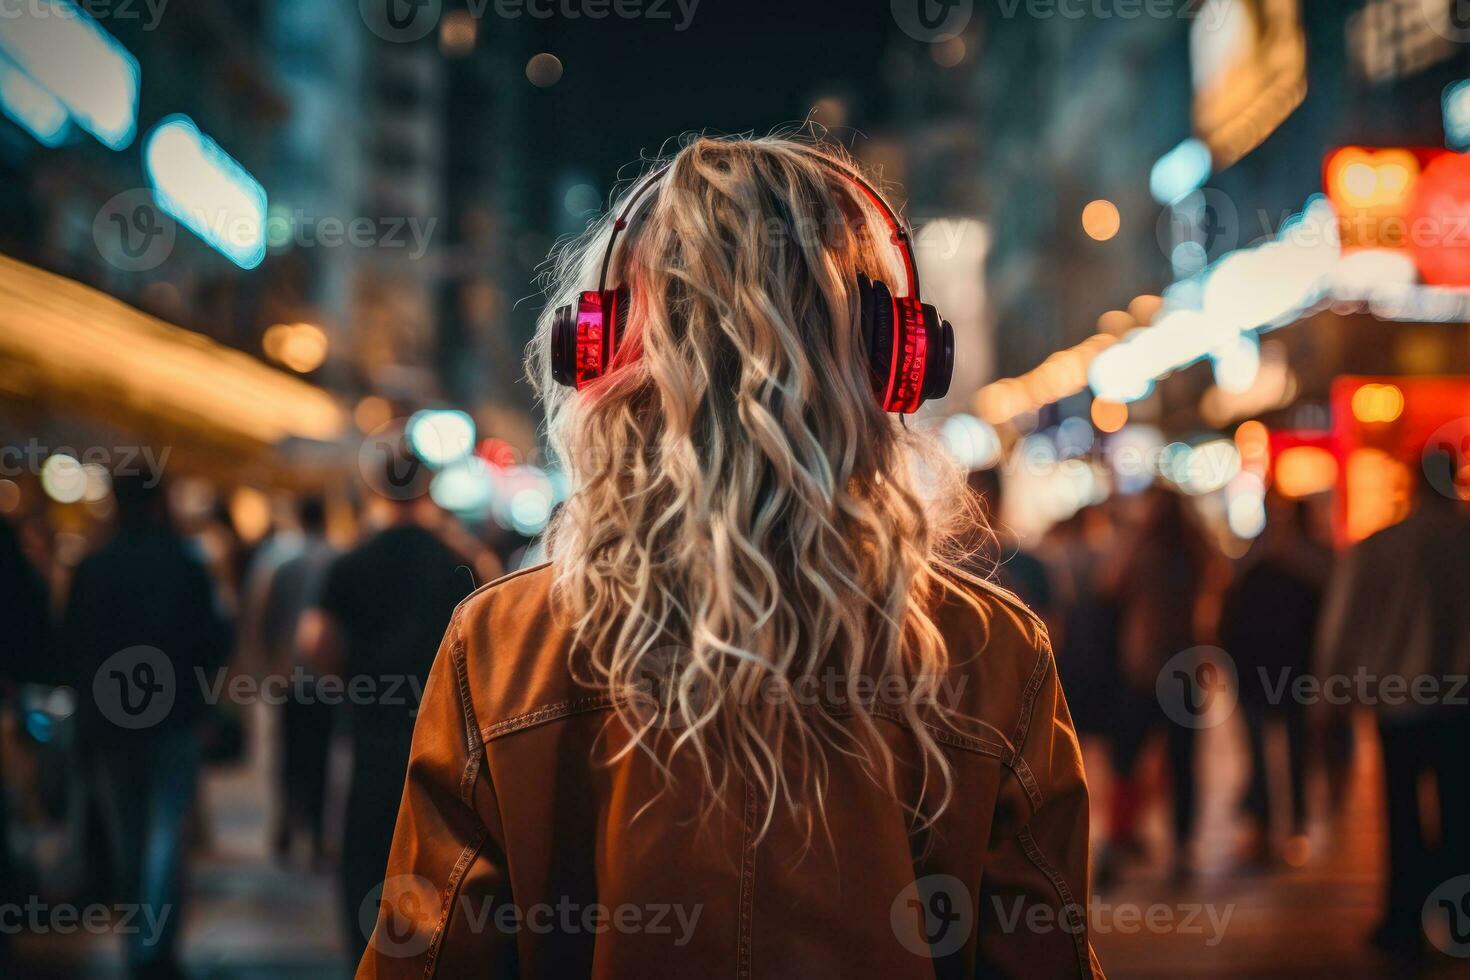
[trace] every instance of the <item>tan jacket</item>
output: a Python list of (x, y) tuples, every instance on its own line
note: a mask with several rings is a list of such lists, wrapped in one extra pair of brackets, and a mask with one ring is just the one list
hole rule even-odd
[[(917, 978), (966, 976), (1102, 977), (1087, 937), (1088, 801), (1079, 751), (1045, 629), (1017, 600), (1000, 590), (973, 586), (985, 615), (951, 597), (938, 612), (954, 661), (950, 689), (970, 718), (962, 732), (932, 729), (954, 763), (954, 796), (932, 830), (912, 836), (910, 817), (887, 791), (841, 757), (830, 760), (826, 823), (810, 840), (783, 810), (757, 846), (758, 797), (738, 781), (708, 818), (700, 821), (703, 783), (684, 753), (675, 757), (672, 783), (638, 750), (609, 765), (606, 759), (627, 740), (605, 694), (580, 686), (570, 678), (568, 632), (551, 614), (549, 566), (538, 566), (489, 583), (457, 608), (425, 689), (376, 927), (357, 977), (846, 977)], [(878, 722), (899, 759), (918, 759), (907, 731), (892, 719)], [(900, 795), (919, 798), (916, 766), (900, 767)], [(878, 698), (872, 710), (881, 717), (891, 714)]]

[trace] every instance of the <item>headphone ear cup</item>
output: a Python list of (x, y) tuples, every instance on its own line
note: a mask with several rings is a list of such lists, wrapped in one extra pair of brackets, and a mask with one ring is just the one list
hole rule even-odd
[(858, 318), (859, 329), (865, 355), (870, 357), (874, 324), (873, 320), (874, 316), (873, 283), (864, 273), (858, 273), (857, 280), (857, 291), (859, 303)]
[(923, 325), (929, 337), (926, 348), (927, 362), (922, 396), (926, 400), (942, 398), (948, 393), (952, 380), (954, 364), (954, 332), (951, 324), (940, 316), (933, 305), (923, 304)]
[(555, 310), (550, 338), (551, 370), (553, 380), (560, 385), (574, 387), (576, 383), (576, 355), (578, 306), (564, 305)]
[(618, 350), (624, 346), (630, 309), (630, 292), (626, 286), (605, 292), (606, 302), (611, 308), (610, 321), (614, 326), (606, 341), (603, 368), (604, 372), (610, 367)]
[(860, 277), (859, 288), (862, 298), (863, 334), (874, 390), (881, 402), (890, 377), (894, 350), (894, 307), (892, 295), (884, 282)]

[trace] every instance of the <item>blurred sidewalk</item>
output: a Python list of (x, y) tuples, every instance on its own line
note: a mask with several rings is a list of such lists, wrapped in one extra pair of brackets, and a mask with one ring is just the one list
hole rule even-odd
[[(269, 834), (277, 792), (264, 760), (276, 757), (266, 749), (276, 738), (274, 712), (258, 709), (251, 721), (251, 745), (248, 764), (208, 771), (202, 783), (203, 812), (208, 822), (208, 846), (192, 857), (181, 951), (190, 978), (217, 980), (335, 980), (352, 976), (342, 949), (339, 886), (335, 870), (318, 872), (285, 867), (269, 853)], [(15, 937), (15, 953), (24, 978), (95, 978), (103, 980), (123, 977), (121, 940), (115, 935), (93, 935), (81, 931), (71, 934), (24, 935)], [(344, 768), (334, 759), (331, 772), (340, 774)]]
[[(1243, 790), (1250, 763), (1239, 711), (1228, 724), (1200, 732), (1198, 768), (1211, 774), (1201, 791), (1199, 875), (1176, 884), (1160, 859), (1132, 869), (1112, 891), (1094, 898), (1099, 907), (1126, 905), (1143, 911), (1163, 906), (1181, 929), (1126, 928), (1115, 912), (1093, 916), (1095, 948), (1110, 978), (1230, 977), (1235, 978), (1328, 978), (1342, 980), (1411, 976), (1366, 941), (1381, 915), (1384, 818), (1379, 760), (1371, 726), (1358, 725), (1359, 748), (1342, 814), (1331, 827), (1324, 818), (1325, 785), (1312, 785), (1311, 857), (1302, 869), (1277, 865), (1257, 871), (1239, 867), (1240, 836), (1231, 805)], [(1470, 962), (1431, 952), (1417, 977), (1470, 977)], [(1166, 815), (1159, 806), (1149, 817), (1146, 833), (1154, 856), (1165, 850)], [(1268, 750), (1279, 759), (1286, 746), (1271, 744)], [(1226, 922), (1222, 935), (1213, 935), (1212, 923)], [(1105, 931), (1096, 928), (1099, 920), (1114, 927)]]
[[(1318, 816), (1311, 829), (1313, 852), (1304, 869), (1239, 870), (1235, 857), (1240, 840), (1230, 808), (1243, 786), (1248, 759), (1238, 715), (1229, 724), (1202, 732), (1198, 750), (1212, 777), (1202, 791), (1200, 874), (1185, 883), (1172, 882), (1165, 862), (1167, 813), (1155, 805), (1146, 819), (1145, 835), (1155, 859), (1127, 869), (1116, 889), (1094, 898), (1093, 939), (1111, 978), (1288, 977), (1352, 980), (1398, 976), (1393, 963), (1366, 944), (1381, 899), (1381, 817), (1378, 760), (1371, 737), (1358, 758), (1343, 816), (1335, 832)], [(185, 964), (192, 978), (336, 980), (352, 975), (342, 953), (336, 874), (283, 869), (267, 852), (273, 790), (259, 762), (208, 776), (205, 789), (212, 837), (209, 853), (194, 860), (184, 946)], [(16, 937), (25, 978), (121, 978), (119, 942), (113, 937), (77, 935)], [(1421, 976), (1470, 978), (1470, 963), (1433, 954)], [(1149, 915), (1171, 916), (1176, 926), (1150, 929), (1143, 924)]]

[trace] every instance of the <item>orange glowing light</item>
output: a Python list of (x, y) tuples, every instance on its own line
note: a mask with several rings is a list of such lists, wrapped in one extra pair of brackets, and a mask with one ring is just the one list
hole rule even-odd
[(1416, 194), (1423, 164), (1416, 152), (1406, 148), (1377, 149), (1349, 146), (1336, 150), (1327, 158), (1324, 168), (1324, 187), (1338, 215), (1341, 238), (1343, 246), (1398, 248), (1405, 244), (1405, 215)]
[(1154, 294), (1143, 294), (1136, 297), (1128, 304), (1127, 313), (1141, 325), (1147, 326), (1153, 321), (1161, 309), (1163, 304), (1162, 296)]
[(965, 43), (960, 37), (954, 36), (935, 44), (931, 45), (931, 56), (935, 63), (942, 67), (949, 68), (956, 67), (964, 61), (967, 51)]
[(1275, 461), (1274, 483), (1279, 492), (1288, 498), (1299, 498), (1331, 490), (1337, 478), (1337, 462), (1329, 451), (1321, 447), (1302, 445), (1283, 450)]
[(1248, 420), (1237, 427), (1234, 439), (1243, 464), (1247, 468), (1264, 474), (1269, 458), (1269, 448), (1270, 442), (1269, 431), (1265, 425), (1257, 420)]
[(1355, 391), (1352, 397), (1351, 406), (1354, 417), (1363, 424), (1380, 424), (1392, 422), (1400, 417), (1404, 408), (1404, 395), (1397, 385), (1370, 383), (1362, 386)]
[(271, 513), (269, 499), (260, 490), (247, 486), (240, 486), (234, 492), (229, 501), (229, 511), (232, 522), (238, 534), (248, 543), (255, 543), (262, 539), (271, 527)]
[(72, 411), (210, 452), (193, 454), (193, 460), (219, 460), (217, 472), (263, 461), (268, 449), (289, 438), (331, 441), (340, 436), (345, 419), (333, 395), (263, 363), (259, 359), (139, 311), (95, 289), (0, 255), (0, 364), (11, 370), (23, 369), (38, 399), (65, 405)]
[(1117, 432), (1125, 425), (1128, 419), (1128, 410), (1125, 403), (1118, 402), (1101, 399), (1095, 399), (1091, 406), (1091, 416), (1093, 423), (1098, 430), (1105, 433)]
[(309, 323), (275, 324), (268, 328), (262, 337), (262, 347), (267, 356), (297, 373), (308, 373), (320, 367), (326, 358), (329, 346), (327, 336), (321, 328)]
[(392, 409), (390, 403), (384, 398), (373, 395), (364, 396), (357, 404), (353, 413), (354, 422), (361, 432), (370, 433), (392, 420)]
[(1102, 351), (1117, 341), (1115, 336), (1099, 333), (1070, 348), (1053, 353), (1042, 364), (1018, 378), (1004, 378), (988, 384), (976, 394), (976, 414), (993, 425), (1000, 425), (1018, 416), (1082, 391), (1087, 386), (1087, 371), (1092, 360)]
[(1376, 448), (1359, 448), (1351, 451), (1346, 459), (1346, 532), (1349, 540), (1357, 541), (1382, 528), (1402, 520), (1408, 513), (1410, 494), (1410, 477), (1407, 468), (1390, 454)]
[(1121, 226), (1120, 212), (1114, 203), (1105, 199), (1097, 199), (1086, 205), (1082, 213), (1082, 226), (1088, 236), (1098, 241), (1106, 241), (1112, 239), (1118, 232)]
[(1097, 321), (1097, 332), (1104, 334), (1120, 337), (1138, 324), (1129, 313), (1121, 310), (1111, 310), (1102, 314)]
[(1402, 206), (1407, 199), (1420, 170), (1418, 161), (1412, 152), (1405, 149), (1372, 150), (1359, 147), (1344, 147), (1330, 157), (1327, 164), (1327, 187), (1330, 198), (1344, 210), (1355, 210)]
[(473, 50), (477, 39), (478, 23), (468, 11), (453, 11), (445, 15), (440, 24), (439, 41), (441, 49), (446, 56), (453, 58), (463, 57)]

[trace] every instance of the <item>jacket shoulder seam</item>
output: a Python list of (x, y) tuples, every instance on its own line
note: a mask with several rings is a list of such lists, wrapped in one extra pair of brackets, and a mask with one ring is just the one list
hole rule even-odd
[[(999, 741), (947, 729), (928, 722), (921, 722), (926, 732), (938, 742), (958, 749), (1004, 761), (1015, 754), (1013, 748), (999, 729), (981, 719), (971, 719), (993, 732)], [(872, 715), (903, 726), (911, 724), (896, 709), (882, 705), (873, 705), (870, 709)], [(845, 710), (844, 715), (851, 714)]]
[(1007, 607), (1027, 620), (1038, 633), (1045, 633), (1046, 628), (1039, 615), (1016, 594), (990, 579), (957, 569), (955, 576), (958, 580), (958, 584), (971, 586), (986, 594), (989, 598)]
[(456, 605), (456, 613), (481, 594), (488, 592), (515, 579), (549, 567), (551, 562), (547, 561), (513, 571), (498, 577), (475, 588)]
[(1043, 631), (1038, 636), (1036, 647), (1036, 659), (1026, 685), (1023, 690), (1020, 710), (1015, 731), (1010, 741), (1019, 751), (1024, 748), (1028, 736), (1033, 715), (1035, 702), (1053, 659), (1049, 638)]
[(559, 720), (573, 715), (611, 708), (617, 700), (609, 693), (604, 692), (556, 702), (500, 720), (485, 727), (479, 733), (482, 742), (486, 743), (526, 729)]

